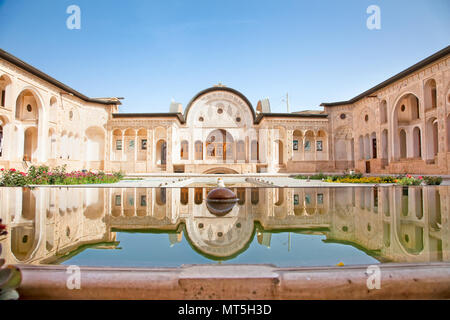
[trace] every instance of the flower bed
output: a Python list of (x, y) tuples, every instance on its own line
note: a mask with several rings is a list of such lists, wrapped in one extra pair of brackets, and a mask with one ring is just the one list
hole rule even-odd
[(112, 174), (107, 174), (103, 172), (81, 171), (66, 172), (66, 166), (58, 167), (50, 170), (48, 166), (31, 166), (27, 172), (21, 172), (14, 169), (4, 170), (6, 169), (1, 169), (0, 176), (0, 186), (7, 186), (12, 187), (16, 186), (37, 185), (63, 185), (90, 184), (113, 183), (120, 181), (123, 177), (122, 172), (116, 172)]
[(302, 179), (321, 180), (325, 182), (344, 183), (365, 183), (374, 184), (389, 183), (403, 185), (440, 185), (442, 181), (441, 177), (420, 176), (416, 178), (410, 175), (398, 176), (399, 177), (387, 176), (380, 176), (364, 177), (361, 173), (353, 174), (349, 174), (341, 176), (336, 175), (332, 176), (326, 176), (321, 173), (309, 176), (300, 175), (295, 177), (297, 179)]

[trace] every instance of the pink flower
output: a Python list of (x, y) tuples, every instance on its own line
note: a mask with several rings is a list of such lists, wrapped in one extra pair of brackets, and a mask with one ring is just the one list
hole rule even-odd
[(418, 179), (421, 180), (424, 178), (421, 176), (419, 176)]

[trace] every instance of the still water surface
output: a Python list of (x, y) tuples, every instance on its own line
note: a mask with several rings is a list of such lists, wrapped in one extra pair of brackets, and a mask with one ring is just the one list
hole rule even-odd
[(392, 187), (322, 188), (232, 188), (240, 200), (223, 216), (216, 216), (206, 206), (206, 196), (212, 188), (0, 188), (0, 216), (7, 225), (9, 234), (0, 239), (3, 249), (0, 256), (10, 263), (41, 264), (73, 264), (83, 266), (135, 266), (139, 267), (162, 266), (176, 267), (184, 264), (229, 263), (245, 264), (250, 263), (273, 264), (279, 266), (330, 266), (341, 262), (347, 265), (386, 262), (417, 262), (450, 261), (449, 252), (450, 233), (449, 228), (450, 187)]

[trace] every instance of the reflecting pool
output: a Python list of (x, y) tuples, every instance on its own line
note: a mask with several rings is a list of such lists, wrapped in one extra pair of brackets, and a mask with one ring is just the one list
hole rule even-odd
[(402, 187), (388, 187), (322, 188), (271, 188), (241, 187), (231, 188), (239, 198), (226, 214), (218, 216), (207, 206), (206, 196), (212, 188), (197, 187), (171, 188), (0, 188), (0, 216), (10, 232), (0, 239), (3, 249), (0, 256), (11, 264), (73, 264), (83, 266), (179, 266), (185, 264), (224, 263), (250, 264), (273, 264), (277, 266), (330, 266), (341, 262), (347, 265), (386, 262), (420, 262), (449, 261), (449, 226), (450, 186)]

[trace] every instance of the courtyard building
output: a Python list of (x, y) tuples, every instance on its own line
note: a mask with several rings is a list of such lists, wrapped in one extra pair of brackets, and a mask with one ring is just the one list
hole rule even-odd
[(348, 101), (322, 103), (323, 110), (307, 110), (289, 113), (273, 113), (268, 99), (262, 99), (254, 105), (238, 90), (219, 84), (198, 92), (185, 107), (179, 103), (172, 102), (167, 113), (119, 113), (120, 99), (116, 97), (106, 98), (91, 98), (84, 95), (0, 49), (0, 168), (25, 170), (31, 165), (45, 164), (51, 166), (67, 165), (69, 170), (95, 170), (114, 171), (121, 170), (126, 173), (284, 173), (339, 172), (354, 170), (364, 173), (387, 173), (450, 174), (450, 50), (449, 46)]

